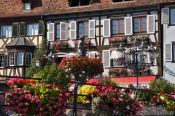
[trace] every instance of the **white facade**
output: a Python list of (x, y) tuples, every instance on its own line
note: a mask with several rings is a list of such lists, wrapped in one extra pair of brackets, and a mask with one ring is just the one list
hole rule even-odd
[[(80, 39), (78, 35), (79, 33), (79, 28), (78, 24), (83, 21), (87, 21), (88, 25), (87, 27), (88, 33), (87, 38), (90, 39), (90, 46), (86, 54), (90, 57), (94, 57), (101, 56), (104, 66), (104, 71), (103, 75), (105, 76), (109, 76), (109, 69), (112, 68), (120, 68), (122, 67), (120, 66), (113, 67), (111, 64), (111, 60), (115, 57), (117, 58), (119, 54), (116, 54), (112, 55), (112, 52), (116, 51), (117, 47), (120, 47), (117, 45), (111, 45), (114, 44), (110, 42), (111, 37), (112, 38), (116, 39), (125, 38), (138, 38), (143, 36), (149, 38), (149, 43), (154, 43), (158, 41), (158, 32), (157, 11), (152, 10), (149, 13), (144, 11), (145, 12), (133, 12), (129, 13), (113, 14), (108, 14), (108, 16), (104, 15), (93, 17), (76, 18), (67, 20), (54, 19), (56, 20), (51, 22), (48, 21), (47, 26), (47, 38), (50, 43), (50, 49), (52, 49), (52, 44), (56, 41), (56, 37), (54, 37), (58, 34), (55, 34), (57, 29), (53, 27), (57, 27), (56, 24), (60, 24), (60, 31), (59, 37), (60, 37), (58, 41), (66, 41), (68, 44), (68, 48), (74, 48), (78, 50), (71, 50), (73, 51), (65, 50), (64, 53), (65, 53), (67, 57), (70, 54), (78, 55), (79, 53), (78, 48), (79, 50), (79, 44), (81, 40)], [(143, 17), (145, 22), (145, 30), (143, 31), (139, 28), (138, 32), (134, 32), (134, 25), (133, 21), (135, 20), (135, 17)], [(113, 30), (114, 26), (111, 22), (115, 19), (116, 20), (121, 19), (119, 18), (123, 19), (123, 30), (122, 34), (113, 34), (114, 28)], [(152, 75), (157, 75), (158, 72), (157, 59), (151, 65), (150, 60), (150, 55), (147, 51), (146, 55), (145, 62), (150, 64), (151, 74)], [(99, 45), (101, 50), (102, 51), (97, 51), (100, 49), (91, 49), (91, 48), (95, 47), (99, 48)], [(139, 26), (142, 27), (140, 22)], [(128, 46), (129, 45), (124, 46), (127, 48)], [(63, 52), (60, 52), (61, 55)], [(125, 67), (123, 66), (122, 66), (123, 69)], [(139, 21), (141, 22), (140, 18)], [(78, 43), (78, 45), (75, 44)]]
[(175, 83), (175, 42), (174, 44), (175, 40), (175, 27), (174, 23), (175, 19), (174, 18), (175, 12), (174, 8), (175, 6), (165, 6), (162, 10), (162, 17), (163, 33), (163, 44), (164, 49), (163, 53), (164, 51), (163, 64), (163, 78), (164, 78), (170, 82), (173, 83)]

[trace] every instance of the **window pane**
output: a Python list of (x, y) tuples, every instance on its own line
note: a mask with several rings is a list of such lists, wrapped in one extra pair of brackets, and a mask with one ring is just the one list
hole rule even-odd
[(175, 9), (171, 9), (170, 11), (171, 15), (170, 14), (171, 20), (170, 18), (171, 22), (169, 23), (174, 24), (175, 24)]
[(86, 20), (84, 23), (84, 36), (88, 36), (88, 22)]
[(26, 62), (26, 65), (30, 65), (31, 64), (32, 54), (30, 52), (26, 52), (26, 60), (25, 58)]
[(1, 31), (2, 38), (3, 37), (12, 37), (12, 26), (2, 26)]
[(17, 57), (17, 65), (20, 66), (18, 65), (23, 65), (23, 52), (18, 52)]
[(59, 39), (60, 39), (60, 24), (56, 24), (56, 38)]
[(146, 32), (146, 17), (142, 17), (141, 20), (141, 32)]
[(37, 24), (28, 24), (27, 27), (27, 35), (30, 36), (34, 35), (38, 35), (38, 33), (39, 25)]
[(79, 22), (78, 25), (78, 37), (81, 38), (84, 36), (87, 36), (88, 34), (88, 22), (86, 21), (81, 21), (83, 22)]
[(119, 22), (119, 32), (120, 34), (124, 33), (124, 19), (120, 19)]
[(139, 32), (139, 18), (134, 18), (134, 32)]
[(117, 33), (117, 20), (112, 20), (112, 35), (116, 35)]
[(4, 55), (0, 55), (0, 67), (4, 67)]
[(9, 52), (9, 65), (12, 66), (10, 65), (15, 65), (15, 55), (12, 51), (10, 54)]

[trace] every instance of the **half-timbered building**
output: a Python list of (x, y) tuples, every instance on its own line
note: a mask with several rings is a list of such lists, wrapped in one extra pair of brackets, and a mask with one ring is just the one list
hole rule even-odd
[[(0, 3), (0, 75), (13, 76), (25, 76), (27, 67), (30, 66), (31, 61), (34, 50), (38, 47), (42, 40), (43, 36), (43, 23), (41, 15), (46, 11), (42, 10), (43, 6), (42, 4), (42, 0), (36, 0), (38, 1), (32, 0), (1, 0)], [(46, 8), (47, 10), (47, 5)]]
[[(137, 75), (151, 77), (148, 75), (157, 75), (162, 76), (163, 72), (163, 47), (162, 43), (163, 37), (163, 29), (161, 23), (161, 18), (163, 14), (162, 9), (163, 5), (173, 4), (175, 0), (36, 0), (1, 0), (0, 3), (1, 7), (0, 14), (1, 29), (0, 50), (0, 58), (1, 74), (10, 75), (25, 75), (25, 69), (32, 55), (28, 55), (36, 48), (37, 48), (43, 37), (46, 37), (48, 41), (48, 48), (50, 52), (49, 56), (54, 57), (56, 62), (59, 63), (63, 57), (68, 57), (81, 55), (85, 55), (92, 58), (101, 57), (104, 65), (104, 71), (103, 75), (107, 76), (120, 77), (132, 76), (136, 75), (136, 66), (132, 67), (131, 64), (135, 59), (137, 55), (137, 63), (139, 64), (138, 69), (143, 63), (145, 67), (137, 71)], [(134, 53), (127, 55), (133, 49), (139, 52), (143, 50), (141, 54), (136, 54)], [(46, 28), (43, 28), (43, 20)], [(24, 70), (16, 70), (20, 68)], [(142, 49), (140, 50), (141, 45)], [(146, 50), (142, 48), (146, 48)]]

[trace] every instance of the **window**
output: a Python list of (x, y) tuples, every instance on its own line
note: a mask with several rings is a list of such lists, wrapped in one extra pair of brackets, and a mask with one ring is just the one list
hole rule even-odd
[(38, 35), (38, 32), (39, 26), (36, 22), (35, 24), (28, 24), (27, 27), (27, 35), (29, 36)]
[(58, 24), (60, 23), (56, 24), (56, 39), (60, 39), (60, 24)]
[(122, 18), (118, 19), (113, 19), (112, 22), (112, 27), (111, 25), (112, 29), (112, 33), (111, 31), (112, 35), (115, 35), (124, 34), (124, 19)]
[(31, 52), (26, 52), (26, 56), (25, 61), (26, 59), (26, 65), (30, 65), (31, 64), (32, 54)]
[(1, 37), (12, 37), (12, 26), (8, 25), (2, 25), (1, 28)]
[(146, 16), (142, 16), (140, 17), (134, 17), (133, 20), (134, 29), (134, 33), (146, 32)]
[(31, 3), (24, 3), (24, 10), (31, 10)]
[(15, 53), (14, 52), (10, 52), (9, 55), (9, 66), (14, 66), (15, 64)]
[(4, 67), (4, 55), (0, 55), (0, 67)]
[(170, 24), (175, 24), (175, 9), (170, 9)]
[(19, 51), (17, 54), (17, 64), (18, 66), (23, 65), (23, 55), (24, 55), (22, 51)]
[(78, 22), (78, 38), (82, 38), (84, 36), (88, 36), (88, 21), (80, 21), (82, 22)]
[(78, 6), (82, 6), (89, 5), (91, 0), (69, 0), (69, 6), (71, 7)]
[(111, 66), (114, 67), (120, 67), (124, 66), (125, 59), (124, 54), (124, 53), (119, 51), (113, 50), (115, 51), (111, 51), (111, 57), (110, 55), (111, 61)]

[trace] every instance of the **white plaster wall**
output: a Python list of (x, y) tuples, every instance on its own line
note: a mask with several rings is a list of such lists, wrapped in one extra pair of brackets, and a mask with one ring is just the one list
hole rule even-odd
[[(166, 24), (164, 24), (163, 27), (163, 35), (164, 33), (163, 38), (164, 45), (167, 44), (169, 44), (173, 42), (174, 40), (175, 42), (175, 26), (170, 26)], [(172, 71), (174, 74), (175, 72), (175, 63), (171, 62), (169, 62), (165, 61), (165, 54), (166, 52), (164, 48), (164, 57), (163, 62), (164, 60), (164, 66), (165, 67)], [(164, 69), (163, 74), (163, 78), (164, 78), (170, 82), (173, 83), (175, 83), (175, 76), (173, 76), (169, 75), (165, 69), (165, 68)]]

